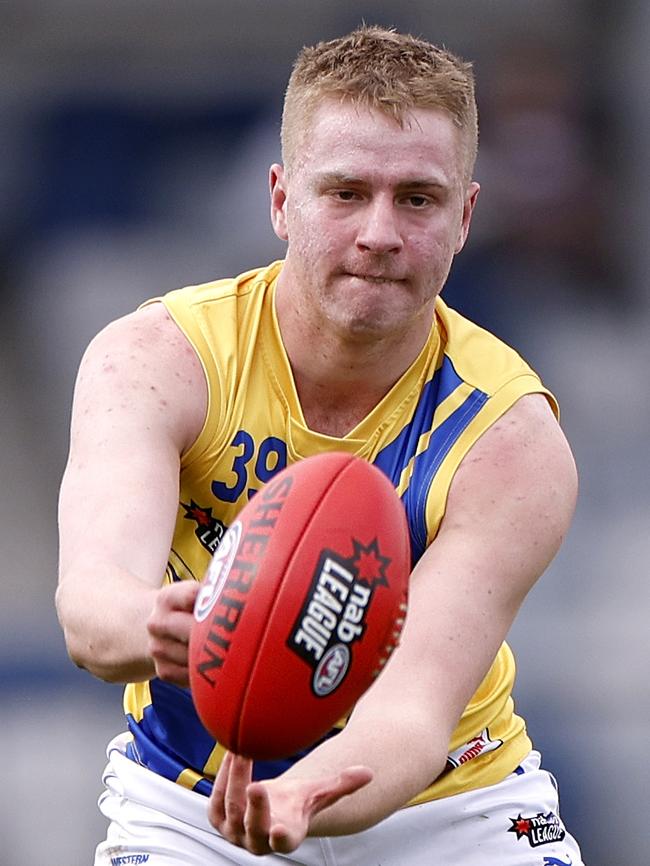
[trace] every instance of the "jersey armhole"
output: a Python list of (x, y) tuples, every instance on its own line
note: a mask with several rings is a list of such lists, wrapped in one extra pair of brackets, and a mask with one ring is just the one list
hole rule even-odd
[(545, 396), (555, 416), (559, 421), (559, 406), (554, 396), (533, 373), (525, 373), (507, 382), (492, 395), (468, 425), (462, 436), (455, 442), (435, 475), (427, 493), (426, 522), (428, 529), (427, 545), (431, 543), (435, 537), (445, 513), (449, 491), (455, 474), (462, 460), (483, 433), (514, 405), (518, 399), (529, 394), (539, 393)]
[(194, 441), (181, 453), (181, 469), (185, 469), (201, 457), (210, 443), (214, 441), (222, 425), (224, 385), (221, 372), (215, 360), (199, 319), (192, 315), (192, 307), (180, 302), (182, 290), (174, 290), (163, 296), (146, 301), (142, 307), (161, 302), (193, 350), (203, 370), (207, 393), (206, 414), (201, 428)]

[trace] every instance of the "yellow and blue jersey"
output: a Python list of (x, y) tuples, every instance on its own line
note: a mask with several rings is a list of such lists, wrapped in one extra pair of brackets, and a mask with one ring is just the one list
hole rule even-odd
[[(202, 431), (181, 461), (179, 508), (165, 580), (200, 580), (224, 533), (251, 496), (279, 470), (307, 456), (331, 450), (348, 451), (373, 463), (390, 478), (404, 504), (409, 524), (414, 564), (437, 535), (453, 476), (465, 454), (488, 427), (526, 393), (545, 393), (555, 410), (555, 401), (523, 359), (498, 339), (448, 308), (439, 297), (429, 339), (414, 362), (372, 411), (343, 438), (311, 431), (304, 419), (275, 313), (275, 289), (282, 262), (252, 271), (235, 278), (172, 291), (160, 299), (196, 351), (208, 382), (208, 411)], [(450, 742), (447, 770), (412, 802), (420, 802), (495, 783), (513, 770), (531, 747), (523, 720), (515, 714), (511, 695), (515, 671), (512, 653), (504, 642), (484, 680), (470, 702)], [(125, 687), (125, 708), (132, 739), (128, 755), (168, 779), (207, 795), (224, 750), (211, 738), (198, 719), (189, 691), (155, 679)], [(255, 778), (270, 778), (288, 767), (299, 755), (287, 760), (255, 763)]]

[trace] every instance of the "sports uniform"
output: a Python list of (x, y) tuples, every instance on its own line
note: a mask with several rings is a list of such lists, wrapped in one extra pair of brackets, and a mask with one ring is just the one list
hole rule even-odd
[[(181, 461), (179, 508), (165, 581), (200, 580), (223, 534), (250, 497), (281, 468), (307, 456), (329, 450), (352, 452), (379, 467), (391, 479), (407, 510), (414, 564), (438, 532), (452, 478), (465, 454), (488, 427), (526, 393), (544, 393), (557, 413), (556, 401), (526, 363), (498, 339), (450, 310), (439, 297), (430, 338), (415, 361), (377, 406), (345, 437), (337, 438), (311, 431), (305, 424), (275, 314), (275, 284), (283, 263), (277, 262), (267, 268), (247, 272), (240, 277), (177, 290), (160, 299), (198, 354), (208, 383), (208, 413), (201, 433)], [(343, 838), (351, 842), (307, 840), (289, 859), (294, 863), (343, 864), (451, 862), (444, 859), (422, 860), (437, 842), (431, 837), (414, 860), (398, 845), (400, 859), (390, 860), (381, 840), (388, 827), (415, 828), (423, 815), (428, 829), (461, 808), (466, 819), (480, 802), (479, 813), (492, 816), (497, 803), (502, 811), (502, 842), (513, 856), (501, 856), (500, 863), (521, 866), (544, 862), (536, 847), (579, 866), (579, 851), (557, 817), (557, 797), (549, 775), (539, 769), (522, 719), (515, 714), (511, 695), (515, 670), (512, 653), (505, 642), (451, 737), (446, 771), (401, 811), (365, 833)], [(178, 822), (163, 816), (185, 814), (186, 838), (215, 852), (225, 844), (230, 860), (208, 862), (265, 862), (222, 841), (208, 825), (202, 807), (224, 752), (199, 723), (189, 691), (155, 679), (126, 686), (124, 703), (130, 734), (114, 741), (102, 809), (112, 821), (108, 842), (99, 845), (96, 863), (127, 864), (127, 857), (150, 854), (152, 863), (181, 862), (201, 863), (201, 855), (181, 847), (167, 860), (147, 836), (139, 849), (134, 826), (155, 825), (163, 835), (178, 835)], [(275, 777), (300, 756), (285, 761), (255, 762), (254, 778)], [(510, 811), (492, 796), (498, 783), (529, 792), (510, 801)], [(461, 855), (455, 835), (453, 863), (470, 865), (485, 862), (475, 840), (473, 854)], [(438, 856), (446, 858), (444, 832), (437, 830)], [(387, 856), (380, 860), (364, 858), (377, 845)]]

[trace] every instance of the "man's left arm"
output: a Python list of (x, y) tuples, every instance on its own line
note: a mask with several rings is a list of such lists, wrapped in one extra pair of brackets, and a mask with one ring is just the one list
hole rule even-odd
[(276, 780), (249, 784), (249, 765), (242, 759), (230, 759), (218, 777), (209, 808), (210, 820), (228, 839), (257, 853), (294, 850), (305, 835), (339, 835), (357, 832), (375, 824), (427, 787), (444, 769), (450, 738), (463, 712), (490, 667), (525, 596), (558, 551), (571, 521), (577, 493), (577, 476), (574, 461), (564, 436), (543, 395), (521, 397), (475, 444), (460, 465), (450, 489), (445, 515), (437, 535), (411, 575), (409, 609), (401, 642), (383, 673), (357, 704), (344, 731), (319, 746)]

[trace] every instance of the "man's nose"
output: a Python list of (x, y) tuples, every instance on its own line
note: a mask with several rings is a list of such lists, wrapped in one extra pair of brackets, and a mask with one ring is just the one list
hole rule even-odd
[(360, 221), (357, 233), (356, 242), (357, 247), (365, 252), (381, 253), (398, 252), (403, 247), (403, 241), (400, 229), (398, 217), (395, 211), (395, 205), (392, 199), (377, 197), (367, 203), (360, 213)]

